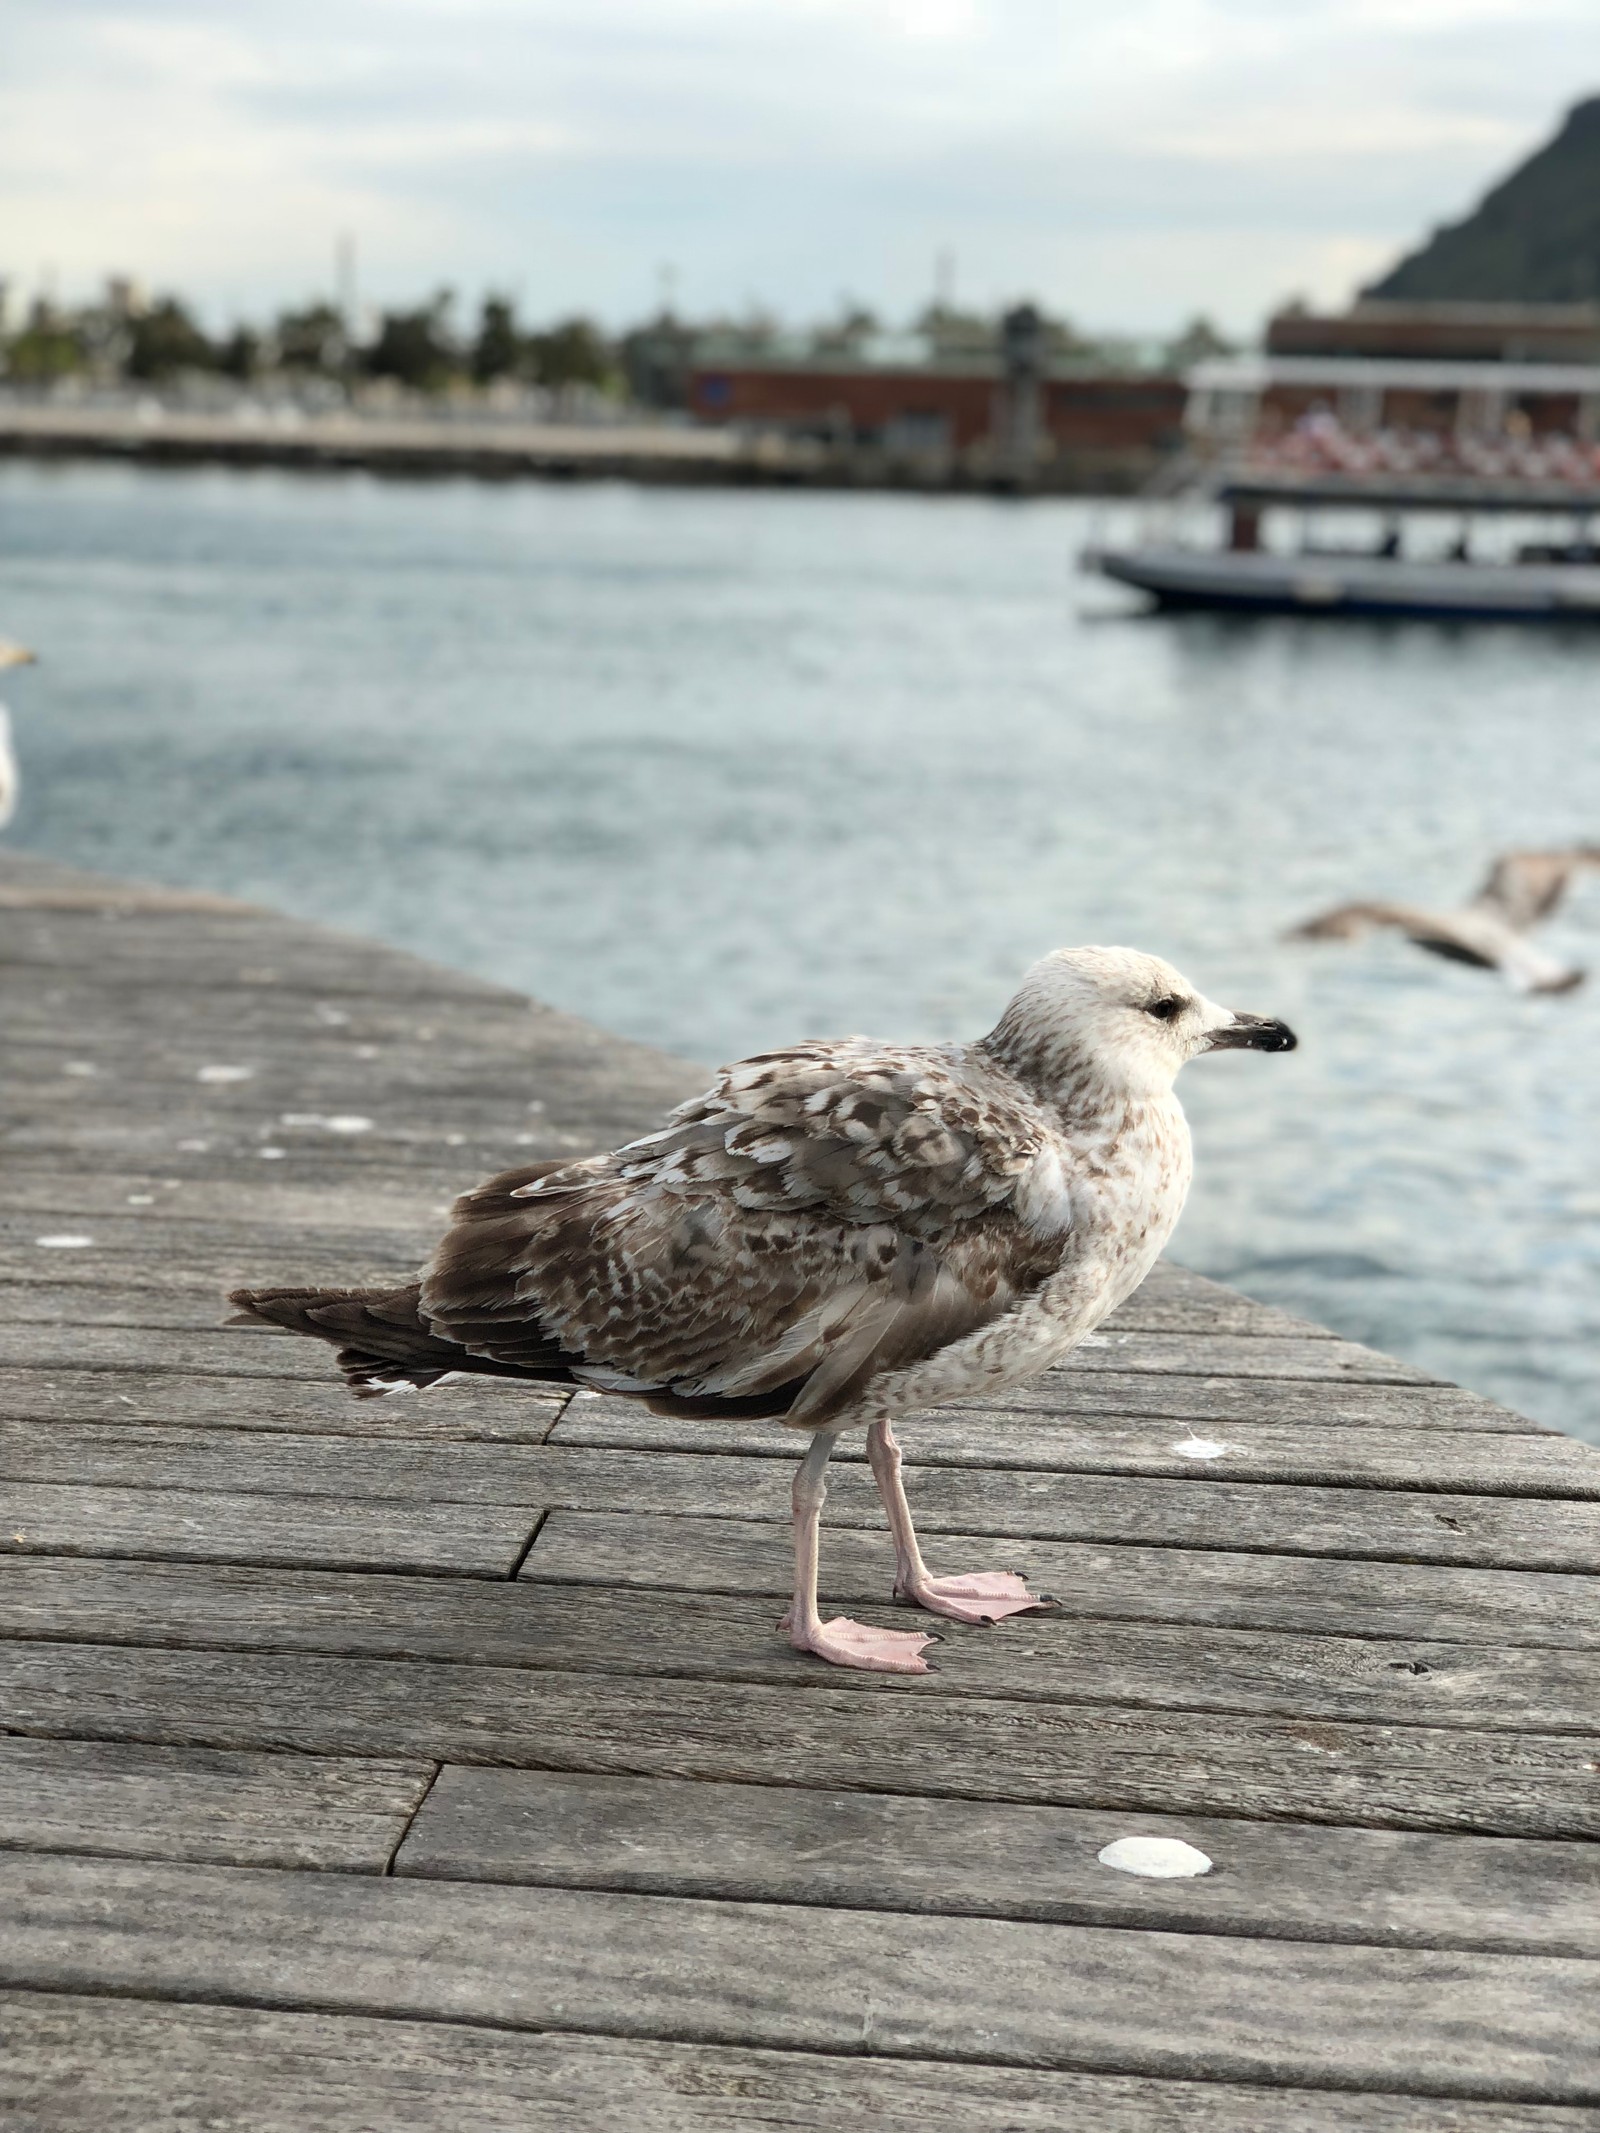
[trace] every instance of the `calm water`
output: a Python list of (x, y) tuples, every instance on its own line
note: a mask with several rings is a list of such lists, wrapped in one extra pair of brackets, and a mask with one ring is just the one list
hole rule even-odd
[[(813, 1032), (932, 1037), (983, 1030), (1032, 956), (1064, 941), (1121, 940), (1168, 953), (1216, 998), (1291, 1018), (1304, 1042), (1293, 1058), (1218, 1057), (1186, 1074), (1199, 1174), (1178, 1245), (1188, 1262), (1600, 1440), (1600, 988), (1534, 1001), (1391, 941), (1311, 952), (1278, 941), (1284, 923), (1348, 891), (1451, 899), (1498, 845), (1600, 835), (1600, 635), (1135, 618), (1070, 567), (1091, 518), (1081, 505), (521, 486), (12, 466), (0, 470), (0, 630), (37, 644), (48, 663), (9, 684), (27, 779), (16, 844), (111, 872), (216, 887), (366, 932), (522, 987), (627, 1034), (711, 1060)], [(1552, 944), (1600, 966), (1600, 881), (1551, 929)]]

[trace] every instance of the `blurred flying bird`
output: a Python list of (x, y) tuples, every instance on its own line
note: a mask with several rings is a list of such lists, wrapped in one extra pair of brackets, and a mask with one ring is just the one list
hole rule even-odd
[(1577, 873), (1600, 868), (1600, 847), (1574, 847), (1546, 852), (1512, 852), (1498, 856), (1478, 893), (1466, 904), (1437, 911), (1401, 903), (1355, 902), (1330, 909), (1291, 929), (1288, 939), (1354, 939), (1375, 927), (1388, 926), (1400, 930), (1417, 945), (1441, 957), (1500, 972), (1515, 990), (1523, 992), (1567, 992), (1582, 983), (1584, 969), (1564, 964), (1536, 949), (1524, 936), (1558, 907)]
[(420, 1390), (458, 1373), (572, 1384), (640, 1401), (657, 1414), (734, 1421), (766, 1416), (812, 1435), (794, 1487), (795, 1584), (784, 1626), (794, 1646), (845, 1667), (921, 1674), (927, 1636), (820, 1617), (817, 1604), (818, 1529), (828, 1459), (840, 1430), (865, 1426), (868, 1456), (895, 1542), (897, 1596), (957, 1621), (988, 1621), (1047, 1604), (1009, 1571), (931, 1576), (917, 1547), (892, 1418), (1023, 1383), (1060, 1361), (1142, 1281), (1173, 1229), (1190, 1183), (1191, 1141), (1172, 1083), (1189, 1058), (1219, 1049), (1292, 1050), (1296, 1039), (1283, 1024), (1214, 1006), (1166, 962), (1126, 949), (1064, 949), (1033, 966), (993, 1032), (975, 1043), (903, 1048), (863, 1038), (804, 1043), (724, 1068), (706, 1094), (677, 1108), (664, 1128), (605, 1156), (524, 1166), (466, 1194), (421, 1281), (384, 1289), (258, 1289), (233, 1292), (244, 1319), (326, 1339), (356, 1396)]
[[(20, 776), (12, 739), (9, 714), (4, 705), (0, 703), (0, 828), (4, 828), (14, 816), (20, 784)], [(25, 647), (5, 639), (0, 639), (0, 669), (34, 662), (36, 655)]]

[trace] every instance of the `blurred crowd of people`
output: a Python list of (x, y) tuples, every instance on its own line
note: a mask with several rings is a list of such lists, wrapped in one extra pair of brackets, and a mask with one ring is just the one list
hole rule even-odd
[(1513, 410), (1500, 431), (1446, 430), (1386, 426), (1364, 432), (1347, 426), (1330, 408), (1313, 409), (1280, 435), (1257, 434), (1248, 452), (1252, 467), (1312, 475), (1429, 475), (1591, 485), (1600, 480), (1600, 443), (1565, 431), (1535, 431), (1525, 415)]

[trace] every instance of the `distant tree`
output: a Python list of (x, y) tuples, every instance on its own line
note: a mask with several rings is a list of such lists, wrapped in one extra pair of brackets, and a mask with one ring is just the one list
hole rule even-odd
[(446, 386), (459, 367), (459, 357), (447, 324), (452, 294), (443, 289), (427, 304), (414, 310), (383, 313), (377, 338), (364, 353), (365, 366), (373, 376), (391, 378), (418, 391), (437, 391)]
[(603, 387), (612, 382), (615, 372), (612, 352), (600, 329), (588, 319), (577, 316), (531, 336), (528, 345), (534, 374), (540, 384), (553, 388), (577, 385)]
[(40, 299), (31, 308), (27, 323), (3, 350), (4, 374), (16, 383), (45, 385), (82, 367), (86, 353), (82, 337), (75, 324), (55, 311), (54, 307)]
[(978, 312), (967, 310), (937, 300), (927, 305), (913, 323), (914, 329), (924, 340), (935, 358), (951, 359), (988, 356), (993, 354), (998, 342), (997, 320)]
[(158, 381), (186, 371), (214, 369), (216, 358), (214, 347), (178, 298), (170, 295), (157, 298), (148, 308), (130, 317), (126, 324), (127, 344), (124, 365), (126, 376), (143, 381)]
[(837, 317), (813, 330), (810, 344), (814, 353), (821, 355), (859, 356), (871, 338), (881, 330), (881, 322), (872, 310), (847, 298), (842, 302)]
[(283, 369), (337, 376), (345, 369), (350, 353), (345, 321), (337, 308), (328, 302), (316, 302), (299, 311), (281, 313), (274, 332), (278, 361)]
[(264, 367), (265, 353), (261, 336), (252, 328), (240, 324), (215, 350), (216, 367), (224, 374), (240, 381), (252, 380)]
[(1234, 347), (1204, 314), (1197, 314), (1180, 333), (1164, 346), (1162, 353), (1165, 366), (1173, 370), (1183, 370), (1210, 359), (1235, 353)]
[(688, 383), (701, 335), (665, 308), (655, 318), (625, 334), (617, 344), (616, 355), (632, 399), (640, 405), (661, 409), (686, 407), (688, 400)]
[(525, 350), (517, 328), (513, 304), (506, 298), (489, 294), (483, 301), (478, 328), (471, 350), (472, 375), (480, 384), (518, 374), (524, 363)]

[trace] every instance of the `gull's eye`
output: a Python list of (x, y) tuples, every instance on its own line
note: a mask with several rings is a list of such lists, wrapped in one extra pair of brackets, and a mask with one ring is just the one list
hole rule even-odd
[(1145, 1011), (1154, 1018), (1162, 1022), (1170, 1021), (1179, 1015), (1188, 1003), (1179, 996), (1169, 995), (1163, 996), (1148, 1004)]

